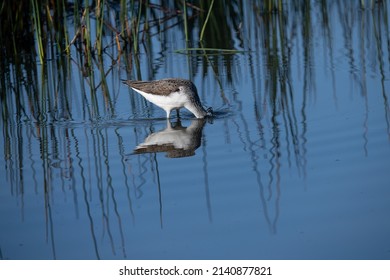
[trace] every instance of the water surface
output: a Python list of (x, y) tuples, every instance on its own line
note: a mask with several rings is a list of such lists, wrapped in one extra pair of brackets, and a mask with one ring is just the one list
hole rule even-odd
[[(388, 5), (387, 0), (363, 9), (357, 4), (334, 1), (304, 1), (305, 5), (285, 4), (283, 12), (264, 14), (255, 2), (247, 1), (241, 6), (229, 6), (230, 16), (220, 15), (224, 20), (218, 30), (206, 29), (205, 47), (237, 49), (238, 53), (215, 53), (208, 55), (197, 52), (186, 55), (176, 51), (187, 48), (181, 25), (168, 29), (163, 37), (150, 29), (150, 39), (137, 57), (140, 62), (128, 65), (124, 56), (113, 67), (110, 55), (105, 55), (101, 64), (105, 78), (96, 65), (93, 91), (90, 86), (92, 79), (81, 74), (75, 49), (70, 60), (58, 58), (66, 65), (61, 69), (53, 58), (44, 68), (35, 58), (34, 70), (27, 63), (20, 65), (10, 62), (5, 72), (9, 82), (2, 90), (0, 154), (0, 258), (5, 259), (390, 259), (390, 122), (389, 91), (390, 87)], [(201, 122), (183, 110), (180, 120), (174, 115), (167, 122), (164, 112), (121, 84), (120, 78), (147, 80), (181, 76), (193, 80), (205, 105), (214, 107), (215, 117)], [(195, 38), (200, 31), (196, 17), (190, 34)], [(114, 47), (108, 53), (119, 56)]]

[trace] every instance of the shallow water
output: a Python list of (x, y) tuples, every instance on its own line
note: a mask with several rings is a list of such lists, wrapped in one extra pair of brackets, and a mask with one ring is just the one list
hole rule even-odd
[[(76, 66), (70, 62), (72, 69), (64, 102), (58, 101), (54, 111), (47, 110), (43, 118), (37, 117), (26, 93), (21, 115), (10, 92), (2, 102), (0, 185), (0, 258), (9, 259), (390, 259), (390, 114), (389, 100), (390, 79), (389, 28), (383, 18), (383, 12), (390, 12), (385, 2), (380, 8), (362, 10), (356, 7), (340, 6), (329, 0), (329, 21), (326, 25), (320, 15), (321, 8), (317, 1), (312, 3), (309, 31), (297, 17), (287, 17), (281, 22), (276, 14), (269, 18), (272, 29), (266, 30), (261, 23), (265, 18), (250, 12), (251, 5), (245, 6), (241, 32), (232, 38), (232, 46), (245, 52), (228, 55), (188, 56), (174, 52), (186, 46), (174, 28), (163, 41), (153, 36), (153, 53), (140, 52), (140, 75), (144, 80), (171, 77), (191, 78), (198, 88), (201, 100), (214, 108), (214, 117), (204, 121), (193, 119), (191, 114), (183, 109), (179, 122), (174, 113), (169, 121), (164, 119), (165, 113), (120, 83), (126, 74), (120, 64), (106, 76), (108, 92), (96, 90), (96, 102), (89, 94), (83, 95)], [(275, 47), (266, 44), (271, 37)], [(140, 78), (134, 74), (126, 78)]]

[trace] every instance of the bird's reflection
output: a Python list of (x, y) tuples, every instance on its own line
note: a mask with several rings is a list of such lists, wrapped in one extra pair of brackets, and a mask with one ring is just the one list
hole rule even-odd
[(194, 119), (188, 127), (182, 126), (180, 119), (173, 124), (167, 119), (167, 127), (163, 130), (150, 134), (144, 141), (135, 148), (134, 153), (136, 154), (149, 153), (166, 152), (166, 156), (169, 158), (189, 157), (195, 155), (195, 150), (200, 146), (201, 142), (202, 131), (206, 121), (205, 119)]

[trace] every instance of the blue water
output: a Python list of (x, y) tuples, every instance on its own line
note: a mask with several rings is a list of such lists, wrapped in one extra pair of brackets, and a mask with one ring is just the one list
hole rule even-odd
[[(215, 117), (204, 122), (195, 121), (189, 112), (182, 111), (180, 128), (174, 113), (169, 124), (164, 118), (165, 112), (122, 85), (119, 78), (126, 78), (123, 64), (116, 66), (107, 76), (111, 106), (101, 88), (97, 90), (98, 110), (89, 97), (83, 100), (77, 70), (71, 73), (69, 96), (72, 118), (68, 119), (59, 106), (54, 119), (35, 121), (29, 106), (25, 107), (26, 115), (18, 120), (15, 113), (1, 121), (0, 206), (0, 258), (7, 259), (390, 259), (390, 110), (389, 29), (382, 19), (376, 17), (378, 10), (343, 9), (330, 4), (330, 30), (320, 24), (319, 7), (313, 2), (310, 42), (304, 36), (304, 29), (291, 18), (287, 18), (286, 48), (282, 47), (280, 32), (275, 32), (279, 46), (273, 56), (268, 56), (262, 38), (264, 32), (254, 16), (243, 17), (243, 46), (237, 37), (233, 42), (234, 47), (245, 52), (228, 55), (218, 55), (208, 58), (178, 54), (175, 50), (185, 48), (184, 41), (173, 28), (164, 41), (152, 36), (154, 49), (152, 56), (142, 49), (140, 57), (142, 80), (171, 77), (192, 78), (205, 105), (214, 107)], [(134, 151), (152, 135), (160, 140), (168, 134), (178, 141), (179, 149), (160, 148), (158, 152)], [(351, 30), (347, 30), (338, 9), (350, 16)], [(107, 69), (111, 62), (108, 58), (105, 62)]]

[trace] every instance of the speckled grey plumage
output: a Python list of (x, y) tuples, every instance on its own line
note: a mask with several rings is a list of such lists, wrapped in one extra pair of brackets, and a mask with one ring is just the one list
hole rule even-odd
[(145, 81), (125, 80), (124, 83), (131, 87), (142, 91), (148, 93), (156, 95), (163, 95), (165, 96), (178, 91), (180, 86), (189, 87), (190, 91), (194, 92), (199, 99), (197, 92), (196, 86), (192, 82), (188, 80), (176, 78), (168, 78), (164, 79), (151, 81)]

